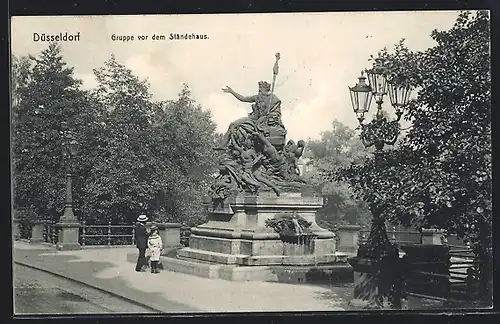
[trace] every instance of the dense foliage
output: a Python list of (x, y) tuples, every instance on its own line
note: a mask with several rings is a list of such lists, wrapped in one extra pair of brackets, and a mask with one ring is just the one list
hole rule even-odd
[(37, 57), (25, 58), (21, 60), (22, 64), (13, 67), (18, 71), (14, 73), (15, 81), (14, 101), (13, 110), (13, 158), (14, 188), (15, 192), (14, 199), (15, 206), (24, 207), (34, 206), (36, 213), (42, 217), (55, 214), (62, 209), (65, 186), (65, 172), (62, 154), (62, 141), (63, 121), (78, 120), (85, 108), (85, 95), (79, 88), (80, 82), (72, 77), (73, 70), (65, 66), (58, 47), (52, 44)]
[[(80, 86), (81, 82), (73, 77), (73, 69), (67, 67), (56, 43), (51, 45), (36, 57), (13, 58), (13, 102), (12, 117), (13, 131), (14, 205), (16, 209), (32, 207), (38, 218), (56, 220), (62, 215), (65, 193), (65, 173), (70, 170), (73, 174), (74, 213), (81, 219), (91, 223), (97, 222), (130, 223), (143, 211), (158, 220), (179, 222), (191, 224), (203, 222), (204, 214), (200, 200), (214, 171), (215, 161), (212, 148), (216, 140), (215, 127), (210, 114), (194, 102), (186, 84), (177, 99), (167, 102), (156, 102), (152, 100), (147, 81), (139, 79), (113, 56), (101, 67), (94, 70), (98, 86), (93, 91), (83, 91)], [(74, 132), (78, 145), (77, 153), (69, 166), (69, 161), (63, 157), (64, 126)]]
[(370, 213), (365, 203), (360, 199), (354, 199), (352, 190), (345, 181), (325, 181), (322, 176), (324, 172), (335, 170), (349, 165), (353, 163), (357, 164), (362, 163), (370, 151), (364, 148), (360, 140), (355, 131), (335, 120), (332, 124), (332, 131), (322, 132), (320, 140), (311, 140), (307, 143), (304, 157), (310, 159), (311, 170), (303, 175), (315, 185), (318, 191), (325, 198), (325, 206), (318, 211), (317, 216), (317, 223), (327, 228), (331, 228), (335, 225), (344, 224), (364, 224), (368, 223), (371, 217)]
[(436, 41), (436, 45), (422, 52), (411, 52), (401, 41), (390, 54), (386, 49), (381, 54), (390, 72), (389, 81), (410, 84), (418, 90), (417, 97), (405, 108), (406, 118), (412, 122), (412, 127), (397, 148), (386, 151), (380, 165), (376, 166), (373, 159), (369, 159), (363, 164), (353, 164), (337, 174), (335, 178), (348, 181), (358, 196), (369, 203), (382, 209), (385, 217), (393, 222), (407, 226), (444, 228), (449, 232), (469, 239), (482, 262), (484, 278), (491, 276), (489, 258), (492, 246), (492, 176), (491, 153), (491, 108), (490, 33), (489, 18), (487, 12), (463, 12), (459, 16), (453, 28), (447, 31), (433, 31), (431, 37)]

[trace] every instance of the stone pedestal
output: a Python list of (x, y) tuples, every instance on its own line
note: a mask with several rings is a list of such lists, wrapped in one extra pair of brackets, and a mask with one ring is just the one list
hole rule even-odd
[(422, 236), (422, 241), (421, 243), (425, 245), (442, 245), (443, 243), (444, 236), (445, 232), (444, 230), (436, 229), (423, 229), (421, 230)]
[(21, 234), (20, 225), (20, 220), (16, 219), (13, 219), (12, 222), (12, 238), (13, 240), (17, 240), (19, 239)]
[(338, 236), (337, 249), (340, 252), (354, 253), (355, 254), (358, 248), (359, 236), (359, 231), (361, 230), (361, 226), (357, 225), (343, 225), (338, 227), (337, 236)]
[(60, 222), (55, 225), (59, 228), (58, 238), (58, 242), (55, 249), (62, 251), (69, 250), (80, 250), (81, 246), (79, 243), (79, 229), (81, 226), (81, 224), (77, 222)]
[(157, 223), (158, 231), (159, 234), (162, 239), (164, 246), (164, 254), (170, 249), (177, 248), (181, 248), (180, 239), (180, 230), (182, 225), (178, 223)]
[[(266, 266), (294, 265), (315, 265), (335, 262), (335, 234), (318, 226), (315, 219), (316, 211), (323, 206), (323, 197), (306, 196), (300, 193), (282, 193), (280, 197), (266, 192), (256, 196), (247, 196), (241, 195), (227, 199), (224, 206), (218, 206), (214, 211), (211, 200), (206, 200), (209, 211), (208, 223), (192, 228), (188, 248), (184, 248), (178, 251), (177, 257), (183, 260), (234, 266), (241, 272), (246, 268), (248, 272), (257, 273), (259, 268), (263, 268), (259, 276), (265, 276)], [(265, 221), (277, 216), (294, 213), (312, 224), (309, 229), (315, 237), (307, 248), (294, 247), (282, 241), (279, 234), (272, 229), (265, 226)], [(304, 251), (304, 254), (298, 254), (297, 251)], [(231, 268), (223, 267), (227, 271)], [(252, 280), (247, 276), (245, 280)]]
[(42, 221), (34, 221), (33, 223), (32, 232), (30, 240), (30, 243), (39, 243), (44, 241), (43, 232), (44, 234), (44, 222)]

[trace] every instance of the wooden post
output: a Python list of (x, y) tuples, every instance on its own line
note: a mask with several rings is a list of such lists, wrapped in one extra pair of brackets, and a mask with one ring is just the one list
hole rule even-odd
[(361, 231), (360, 235), (361, 234), (360, 240), (360, 244), (358, 245), (362, 245), (366, 242), (365, 235), (365, 231), (366, 227), (367, 226), (363, 225), (361, 227), (360, 233)]
[(55, 244), (57, 243), (58, 233), (56, 225), (56, 222), (53, 222), (52, 225), (52, 243)]
[(43, 235), (43, 240), (44, 242), (48, 242), (49, 241), (48, 236), (48, 230), (47, 221), (44, 221), (43, 224), (43, 232), (42, 237)]
[(111, 246), (111, 223), (109, 220), (108, 225), (108, 246)]
[(392, 243), (396, 243), (397, 239), (396, 238), (396, 227), (394, 226), (392, 226), (392, 235), (391, 239)]
[(85, 246), (86, 234), (86, 223), (84, 220), (82, 223), (82, 246)]
[(48, 243), (52, 243), (53, 233), (52, 221), (50, 220), (48, 220), (46, 226), (47, 224), (47, 241)]

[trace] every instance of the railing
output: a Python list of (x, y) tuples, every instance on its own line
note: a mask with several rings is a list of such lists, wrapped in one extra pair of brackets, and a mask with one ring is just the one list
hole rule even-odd
[(418, 262), (411, 262), (411, 268), (407, 270), (407, 283), (411, 282), (411, 286), (407, 285), (409, 296), (421, 298), (452, 302), (459, 302), (477, 299), (479, 291), (477, 284), (477, 279), (473, 274), (473, 269), (477, 267), (478, 263), (471, 248), (466, 247), (448, 246), (449, 250), (438, 258), (430, 260)]
[(183, 225), (180, 230), (180, 242), (182, 246), (188, 247), (189, 245), (189, 238), (191, 234), (191, 227), (187, 226), (188, 225)]
[(56, 225), (56, 222), (46, 221), (44, 223), (43, 237), (45, 242), (53, 244), (57, 244), (58, 242), (58, 233), (59, 229)]
[[(82, 246), (87, 246), (102, 245), (106, 246), (119, 245), (135, 245), (135, 229), (134, 225), (124, 224), (119, 224), (115, 225), (110, 222), (107, 224), (87, 224), (83, 222), (79, 232), (79, 241)], [(419, 231), (413, 231), (397, 230), (395, 226), (392, 226), (387, 229), (388, 236), (391, 241), (400, 244), (420, 244), (422, 239)], [(44, 241), (52, 244), (56, 244), (58, 240), (58, 233), (59, 229), (55, 222), (47, 220), (44, 224)], [(368, 226), (360, 226), (358, 231), (351, 231), (352, 233), (357, 232), (356, 238), (353, 238), (353, 247), (356, 251), (358, 244), (366, 242), (370, 230)], [(191, 232), (191, 227), (184, 224), (180, 229), (180, 243), (184, 246), (189, 246), (189, 239)], [(28, 222), (21, 222), (19, 225), (21, 238), (28, 239), (31, 237), (31, 231), (32, 225)], [(448, 245), (456, 250), (466, 248), (465, 244), (451, 234), (448, 238)], [(329, 229), (338, 235), (339, 227), (335, 226)]]
[[(387, 235), (390, 241), (399, 244), (399, 245), (404, 244), (421, 244), (421, 234), (419, 231), (405, 230), (398, 230), (395, 226), (391, 226), (387, 228)], [(362, 226), (361, 232), (361, 236), (364, 240), (362, 241), (366, 242), (370, 232), (370, 228), (367, 226)]]
[[(83, 246), (106, 246), (129, 245), (135, 245), (135, 226), (127, 224), (113, 224), (109, 222), (106, 224), (87, 224), (83, 221), (79, 230), (79, 243)], [(54, 244), (58, 244), (59, 228), (56, 221), (43, 221), (43, 241), (47, 243)], [(33, 226), (32, 222), (26, 221), (19, 222), (14, 225), (19, 227), (19, 238), (24, 239), (30, 239)], [(191, 233), (191, 227), (184, 225), (180, 229), (180, 243), (184, 246), (189, 246), (189, 237)]]
[(93, 225), (87, 225), (84, 221), (80, 229), (80, 233), (79, 237), (81, 246), (86, 246), (93, 245), (91, 246), (102, 245), (108, 246), (117, 245), (135, 245), (135, 229), (134, 225), (114, 225), (110, 222), (106, 225), (101, 225), (97, 224)]
[[(133, 225), (113, 225), (109, 221), (107, 225), (101, 224), (97, 225), (89, 225), (82, 221), (79, 233), (79, 243), (83, 246), (91, 246), (102, 245), (106, 246), (117, 245), (128, 245), (130, 244), (135, 245), (135, 229)], [(57, 226), (57, 222), (45, 221), (43, 225), (43, 238), (44, 242), (52, 244), (58, 244), (58, 239), (59, 227)], [(20, 237), (29, 239), (31, 236), (24, 232)], [(21, 228), (25, 227), (31, 229), (32, 226), (28, 226), (28, 224), (23, 224)]]

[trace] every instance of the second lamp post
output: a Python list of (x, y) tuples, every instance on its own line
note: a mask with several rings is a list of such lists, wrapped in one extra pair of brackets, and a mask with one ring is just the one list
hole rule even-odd
[[(368, 77), (369, 83), (366, 83), (366, 78), (362, 72), (358, 82), (354, 87), (349, 87), (352, 106), (360, 125), (361, 131), (360, 137), (365, 147), (375, 147), (375, 161), (377, 169), (382, 167), (383, 146), (395, 144), (400, 132), (399, 122), (403, 113), (402, 108), (408, 103), (411, 89), (408, 85), (400, 85), (389, 82), (387, 77), (388, 72), (382, 63), (381, 57), (375, 59), (373, 68), (365, 71)], [(372, 203), (370, 207), (372, 214), (372, 223), (369, 236), (366, 242), (359, 247), (357, 257), (351, 260), (355, 275), (355, 286), (353, 299), (351, 303), (351, 308), (386, 308), (389, 300), (393, 307), (398, 307), (398, 301), (394, 297), (394, 289), (397, 284), (394, 280), (394, 266), (387, 263), (399, 258), (397, 247), (390, 242), (388, 238), (382, 208)], [(395, 110), (396, 119), (391, 121), (387, 119), (382, 109), (383, 100), (388, 93), (392, 106)], [(373, 97), (377, 106), (376, 114), (371, 122), (364, 124), (365, 116), (368, 113)]]

